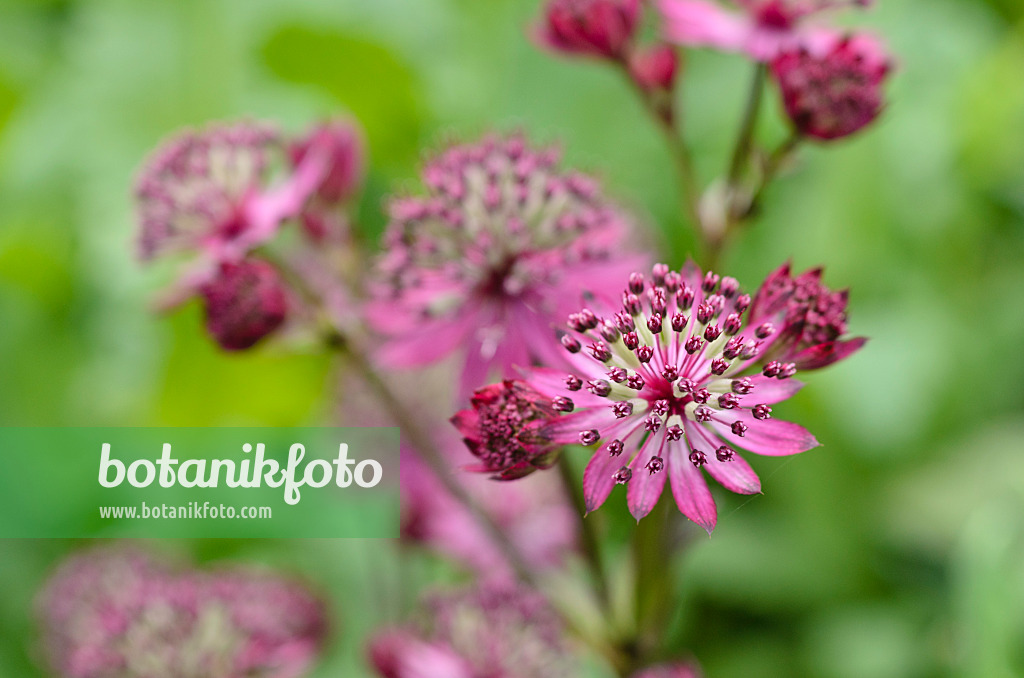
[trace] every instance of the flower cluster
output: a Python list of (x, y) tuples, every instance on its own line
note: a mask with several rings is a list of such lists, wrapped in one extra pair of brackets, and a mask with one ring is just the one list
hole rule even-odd
[(425, 165), (422, 176), (428, 195), (395, 199), (390, 206), (391, 220), (384, 239), (385, 252), (377, 264), (367, 319), (385, 340), (377, 357), (383, 366), (404, 367), (427, 365), (455, 352), (461, 353), (463, 397), (491, 376), (512, 376), (512, 367), (551, 357), (547, 347), (550, 330), (579, 299), (584, 289), (599, 294), (612, 292), (611, 282), (643, 258), (623, 253), (630, 225), (621, 210), (606, 200), (591, 177), (558, 169), (558, 153), (552, 148), (532, 149), (521, 136), (511, 136), (450, 148)]
[(671, 47), (663, 43), (646, 46), (639, 45), (637, 39), (644, 12), (644, 0), (547, 0), (543, 18), (534, 31), (539, 42), (549, 49), (562, 54), (587, 56), (610, 61), (623, 67), (637, 86), (655, 99), (662, 114), (669, 118), (672, 114), (671, 94), (674, 90), (679, 66), (678, 55)]
[(205, 678), (216, 675), (225, 678), (297, 678), (304, 675), (318, 654), (326, 627), (321, 603), (302, 587), (274, 576), (242, 571), (208, 572), (173, 570), (142, 553), (112, 546), (79, 554), (64, 563), (42, 591), (39, 602), (46, 646), (53, 669), (66, 678)]
[(556, 678), (575, 675), (572, 660), (567, 656), (562, 625), (543, 597), (527, 589), (502, 585), (483, 587), (430, 598), (427, 602), (423, 623), (417, 626), (386, 631), (375, 637), (370, 649), (370, 660), (382, 678)]
[(138, 178), (135, 191), (138, 206), (139, 252), (144, 261), (175, 253), (189, 255), (192, 260), (167, 302), (172, 305), (198, 294), (206, 307), (208, 329), (222, 347), (229, 350), (247, 348), (282, 324), (288, 311), (286, 288), (277, 270), (255, 251), (273, 239), (285, 223), (300, 218), (311, 238), (321, 240), (338, 227), (338, 205), (349, 199), (361, 179), (362, 151), (357, 131), (348, 123), (335, 122), (316, 127), (306, 136), (291, 141), (271, 126), (251, 122), (212, 125), (204, 130), (183, 132), (159, 147), (146, 162)]
[(536, 391), (563, 405), (559, 429), (574, 428), (579, 445), (598, 446), (584, 476), (584, 493), (588, 511), (601, 506), (616, 484), (628, 484), (627, 500), (631, 512), (638, 520), (651, 511), (668, 481), (680, 511), (710, 532), (716, 523), (716, 507), (701, 470), (732, 491), (747, 494), (760, 492), (760, 479), (736, 451), (737, 446), (761, 455), (790, 455), (818, 446), (814, 437), (800, 426), (772, 418), (772, 406), (794, 395), (802, 385), (793, 378), (797, 365), (771, 360), (757, 374), (753, 371), (783, 335), (767, 320), (753, 326), (743, 319), (753, 300), (741, 292), (735, 279), (702, 272), (691, 262), (678, 272), (657, 264), (649, 280), (639, 273), (630, 274), (620, 310), (601, 313), (587, 307), (569, 317), (569, 330), (560, 337), (572, 365), (571, 373), (549, 368), (525, 370), (525, 379)]

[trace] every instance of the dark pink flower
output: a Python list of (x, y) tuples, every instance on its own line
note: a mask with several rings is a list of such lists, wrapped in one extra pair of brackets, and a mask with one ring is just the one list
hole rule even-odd
[(521, 587), (488, 585), (480, 588), (431, 597), (428, 601), (420, 624), (382, 632), (372, 640), (369, 650), (370, 662), (382, 678), (558, 678), (577, 675), (564, 643), (562, 624), (541, 595)]
[(560, 52), (612, 59), (624, 59), (630, 49), (638, 27), (641, 14), (641, 0), (548, 0), (545, 8), (543, 21), (536, 31), (539, 39), (545, 46)]
[(649, 92), (673, 92), (679, 66), (679, 60), (676, 50), (670, 45), (660, 44), (649, 48), (638, 50), (630, 57), (629, 68), (631, 76), (640, 87)]
[(786, 49), (775, 56), (771, 62), (771, 71), (780, 89), (785, 110), (797, 131), (804, 135), (822, 140), (838, 139), (856, 132), (876, 119), (883, 107), (883, 84), (891, 68), (889, 58), (877, 41), (866, 35), (836, 36), (815, 48), (803, 47)]
[(668, 39), (683, 45), (743, 52), (758, 61), (768, 61), (781, 51), (813, 43), (821, 37), (823, 29), (809, 24), (809, 19), (825, 11), (844, 7), (869, 5), (871, 0), (734, 0), (740, 11), (729, 10), (714, 0), (658, 0), (658, 7), (664, 19), (664, 33)]
[(474, 145), (453, 147), (425, 165), (422, 175), (428, 190), (427, 197), (396, 199), (390, 205), (391, 221), (384, 238), (385, 251), (377, 264), (366, 318), (384, 339), (377, 359), (390, 368), (428, 365), (456, 352), (462, 358), (461, 398), (493, 376), (512, 377), (512, 367), (550, 356), (550, 330), (576, 303), (584, 289), (600, 295), (613, 292), (616, 278), (624, 275), (643, 257), (627, 254), (628, 222), (620, 210), (603, 198), (594, 179), (557, 170), (558, 154), (554, 149), (531, 149), (520, 136), (488, 139)]
[(271, 575), (238, 571), (213, 573), (173, 570), (140, 552), (107, 546), (70, 557), (47, 583), (38, 600), (46, 648), (55, 671), (68, 678), (207, 678), (212, 675), (241, 678), (259, 675), (268, 678), (298, 678), (306, 673), (319, 652), (326, 627), (322, 604), (302, 587)]
[[(501, 550), (476, 516), (451, 494), (412, 448), (403, 445), (400, 478), (402, 502), (402, 535), (404, 539), (423, 544), (464, 565), (485, 581), (514, 581), (514, 572)], [(551, 474), (536, 474), (519, 482), (506, 484), (497, 493), (492, 481), (481, 475), (457, 474), (455, 478), (465, 490), (502, 530), (532, 568), (540, 570), (558, 566), (576, 546), (576, 516), (555, 476)], [(444, 436), (444, 449), (452, 466), (457, 466), (465, 454), (455, 436)]]
[(556, 462), (563, 443), (553, 440), (549, 430), (555, 422), (559, 408), (573, 409), (572, 403), (567, 399), (554, 402), (538, 393), (525, 383), (515, 380), (506, 380), (501, 383), (490, 385), (476, 391), (471, 399), (471, 408), (458, 412), (451, 420), (462, 436), (471, 453), (478, 458), (479, 464), (467, 468), (467, 470), (492, 474), (494, 479), (509, 480), (522, 477), (538, 469), (548, 468)]
[(754, 296), (749, 315), (753, 324), (770, 323), (778, 333), (778, 338), (762, 356), (763, 361), (777, 361), (794, 364), (800, 370), (819, 369), (850, 356), (867, 342), (866, 338), (843, 338), (847, 331), (847, 318), (848, 290), (832, 291), (821, 282), (823, 268), (811, 269), (793, 278), (790, 264), (786, 263), (771, 273)]
[(339, 207), (354, 196), (362, 183), (365, 170), (365, 151), (361, 132), (352, 121), (334, 120), (316, 126), (304, 137), (292, 143), (289, 157), (296, 172), (312, 154), (321, 153), (327, 157), (327, 166), (322, 178), (312, 197), (304, 207), (300, 216), (307, 233), (316, 242), (322, 241), (330, 235), (344, 230), (346, 226), (339, 212)]
[(818, 446), (816, 439), (800, 426), (771, 418), (771, 406), (794, 395), (803, 385), (791, 378), (797, 369), (791, 364), (773, 365), (757, 375), (749, 372), (779, 337), (769, 326), (744, 326), (743, 315), (752, 300), (739, 292), (736, 280), (702, 272), (690, 262), (679, 273), (657, 264), (650, 280), (638, 273), (631, 274), (620, 311), (600, 314), (588, 309), (579, 314), (598, 319), (583, 326), (573, 320), (562, 342), (572, 363), (573, 374), (551, 369), (523, 370), (531, 387), (551, 398), (570, 397), (577, 410), (562, 417), (562, 427), (576, 429), (579, 444), (597, 447), (584, 475), (584, 494), (588, 511), (602, 505), (616, 483), (627, 484), (628, 507), (638, 520), (651, 511), (668, 481), (680, 511), (710, 532), (716, 524), (716, 507), (701, 470), (731, 491), (745, 494), (760, 493), (760, 480), (733, 447), (739, 447), (760, 455), (792, 455)]
[(286, 318), (287, 302), (284, 286), (276, 269), (267, 262), (252, 257), (237, 263), (222, 263), (216, 275), (202, 284), (199, 289), (205, 307), (207, 332), (226, 350), (240, 350), (250, 348), (260, 340), (280, 327)]

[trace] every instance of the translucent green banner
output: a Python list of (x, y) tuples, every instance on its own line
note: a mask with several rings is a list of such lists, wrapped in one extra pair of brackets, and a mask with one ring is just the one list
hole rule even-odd
[(213, 537), (278, 538), (398, 537), (399, 525), (398, 468), (398, 428), (24, 428), (0, 428), (0, 537)]

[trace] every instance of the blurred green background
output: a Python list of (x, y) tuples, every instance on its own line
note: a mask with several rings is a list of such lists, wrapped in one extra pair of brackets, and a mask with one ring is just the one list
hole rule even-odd
[[(881, 0), (875, 12), (851, 18), (885, 35), (900, 64), (881, 123), (850, 141), (803, 151), (800, 165), (768, 193), (764, 217), (727, 255), (725, 270), (751, 287), (788, 256), (799, 269), (825, 263), (830, 287), (852, 287), (851, 332), (873, 338), (856, 358), (808, 378), (809, 388), (777, 411), (811, 429), (825, 446), (794, 459), (752, 459), (767, 490), (753, 500), (716, 490), (721, 518), (713, 538), (697, 540), (678, 575), (686, 597), (671, 631), (680, 651), (693, 650), (710, 678), (883, 678), (1024, 676), (1024, 86), (1024, 5), (1018, 0)], [(693, 243), (677, 215), (672, 167), (659, 138), (618, 76), (594, 64), (555, 59), (532, 46), (524, 35), (537, 0), (97, 0), (40, 2), (0, 0), (0, 423), (8, 425), (124, 425), (307, 424), (330, 420), (335, 377), (326, 358), (270, 347), (240, 356), (224, 356), (205, 338), (195, 306), (166, 319), (147, 313), (147, 303), (167, 272), (143, 270), (133, 259), (130, 186), (141, 159), (161, 138), (180, 126), (239, 116), (277, 119), (294, 131), (338, 111), (356, 115), (368, 131), (371, 170), (359, 213), (365, 229), (380, 230), (382, 198), (393, 188), (412, 185), (422, 149), (492, 129), (525, 129), (536, 139), (562, 142), (569, 162), (595, 172), (660, 235), (664, 259), (680, 265)], [(361, 639), (374, 624), (396, 616), (432, 564), (398, 557), (386, 541), (238, 541), (162, 543), (199, 560), (257, 560), (303, 574), (330, 598), (340, 624), (317, 677), (361, 675)], [(0, 676), (45, 676), (37, 664), (31, 597), (53, 561), (76, 545), (56, 541), (0, 541)], [(690, 129), (704, 175), (721, 171), (750, 68), (736, 57), (702, 53), (690, 56), (684, 77)]]

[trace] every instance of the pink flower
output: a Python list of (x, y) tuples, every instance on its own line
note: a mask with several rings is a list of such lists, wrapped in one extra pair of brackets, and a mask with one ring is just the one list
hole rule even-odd
[(808, 25), (808, 19), (824, 11), (849, 6), (868, 6), (871, 0), (735, 0), (741, 11), (732, 11), (711, 0), (658, 0), (658, 7), (664, 19), (664, 32), (668, 39), (683, 45), (698, 47), (710, 47), (726, 51), (744, 52), (757, 61), (769, 61), (782, 50), (808, 44), (819, 38), (821, 29)]
[(511, 368), (550, 356), (550, 327), (564, 317), (585, 289), (597, 294), (612, 292), (615, 279), (634, 267), (640, 256), (625, 254), (629, 223), (619, 210), (602, 197), (595, 181), (583, 175), (557, 171), (558, 153), (553, 149), (531, 149), (521, 137), (489, 138), (477, 144), (450, 148), (425, 166), (422, 174), (429, 191), (427, 197), (396, 199), (390, 205), (391, 221), (384, 238), (385, 251), (377, 265), (366, 319), (384, 338), (377, 359), (390, 368), (428, 365), (456, 352), (461, 356), (461, 398), (496, 374), (502, 377), (513, 377)]
[(297, 678), (305, 674), (319, 652), (326, 627), (321, 603), (302, 587), (271, 575), (237, 571), (213, 573), (173, 570), (140, 552), (109, 546), (70, 557), (47, 583), (38, 600), (44, 638), (53, 668), (67, 678), (151, 678), (154, 674), (170, 678), (205, 678), (211, 675), (236, 678), (258, 675), (270, 678)]
[(652, 47), (635, 51), (630, 60), (629, 67), (631, 77), (640, 87), (649, 92), (673, 92), (679, 67), (679, 60), (675, 49), (668, 45), (660, 44)]
[(361, 133), (355, 124), (349, 121), (333, 120), (315, 126), (307, 135), (291, 144), (290, 157), (293, 169), (297, 171), (312, 153), (324, 153), (327, 158), (327, 165), (321, 180), (312, 197), (304, 207), (300, 216), (307, 234), (315, 241), (319, 242), (331, 235), (339, 235), (344, 232), (346, 225), (338, 213), (339, 206), (353, 198), (363, 180), (365, 171), (364, 144)]
[(326, 163), (321, 153), (315, 155), (284, 182), (274, 187), (269, 186), (269, 167), (283, 152), (283, 141), (272, 126), (243, 122), (212, 126), (202, 131), (185, 131), (164, 144), (151, 155), (140, 173), (136, 187), (140, 228), (139, 242), (140, 254), (145, 261), (164, 253), (185, 252), (202, 255), (215, 262), (238, 259), (273, 236), (284, 219), (295, 216), (307, 198), (320, 182)]
[(570, 318), (570, 330), (561, 337), (573, 365), (573, 374), (542, 368), (523, 371), (532, 388), (552, 398), (571, 398), (576, 410), (562, 417), (563, 428), (576, 428), (578, 444), (597, 447), (584, 475), (584, 495), (588, 511), (601, 506), (616, 484), (627, 484), (627, 502), (632, 515), (639, 520), (652, 510), (668, 481), (680, 512), (710, 532), (716, 524), (716, 507), (701, 470), (731, 491), (745, 494), (760, 493), (760, 479), (732, 446), (771, 456), (796, 454), (818, 446), (816, 439), (799, 425), (771, 419), (771, 406), (794, 395), (802, 385), (791, 377), (797, 372), (794, 364), (770, 363), (760, 375), (748, 373), (779, 336), (768, 323), (744, 330), (743, 315), (752, 300), (739, 292), (737, 280), (702, 272), (690, 262), (678, 273), (661, 264), (654, 267), (650, 282), (637, 272), (630, 275), (620, 311), (601, 315), (587, 308)]
[(641, 14), (641, 0), (547, 0), (543, 23), (537, 28), (536, 33), (541, 43), (556, 51), (616, 60), (624, 59), (630, 49), (638, 27)]
[(771, 71), (780, 89), (785, 109), (796, 130), (802, 134), (822, 140), (833, 140), (847, 136), (866, 126), (876, 119), (883, 107), (883, 84), (891, 69), (889, 58), (877, 41), (866, 35), (836, 36), (815, 47), (788, 48), (777, 54), (771, 61)]
[(458, 412), (451, 420), (462, 435), (469, 451), (481, 461), (467, 470), (492, 474), (495, 479), (510, 480), (522, 477), (538, 469), (548, 468), (556, 462), (562, 445), (548, 434), (547, 429), (554, 423), (559, 409), (573, 409), (571, 401), (564, 399), (552, 402), (521, 381), (506, 380), (477, 390), (471, 399), (471, 408)]
[[(459, 562), (487, 581), (514, 581), (514, 571), (488, 532), (468, 509), (449, 493), (431, 470), (410, 447), (402, 446), (400, 483), (402, 502), (402, 535), (404, 539), (423, 544)], [(515, 546), (527, 564), (538, 570), (558, 566), (576, 546), (576, 517), (563, 492), (556, 477), (550, 474), (538, 474), (519, 482), (505, 484), (497, 493), (493, 482), (483, 476), (456, 474), (456, 479), (483, 510), (487, 512)], [(454, 436), (445, 437), (445, 449), (454, 468), (465, 453), (456, 454), (459, 444)]]
[(267, 262), (252, 257), (237, 263), (222, 263), (216, 275), (201, 285), (199, 291), (203, 299), (206, 313), (206, 327), (211, 336), (226, 350), (240, 350), (249, 348), (281, 326), (286, 316), (287, 304), (284, 286), (276, 269)]
[(382, 632), (370, 643), (369, 661), (383, 678), (554, 678), (576, 675), (564, 644), (562, 623), (539, 594), (521, 587), (487, 585), (483, 587), (434, 597), (428, 600), (422, 624)]
[(821, 283), (823, 268), (809, 269), (795, 278), (790, 273), (791, 264), (786, 263), (771, 273), (756, 293), (749, 312), (752, 324), (768, 323), (778, 330), (778, 338), (761, 356), (763, 363), (773, 360), (794, 363), (799, 370), (819, 369), (850, 356), (866, 343), (867, 339), (862, 337), (846, 339), (848, 290), (833, 292)]

